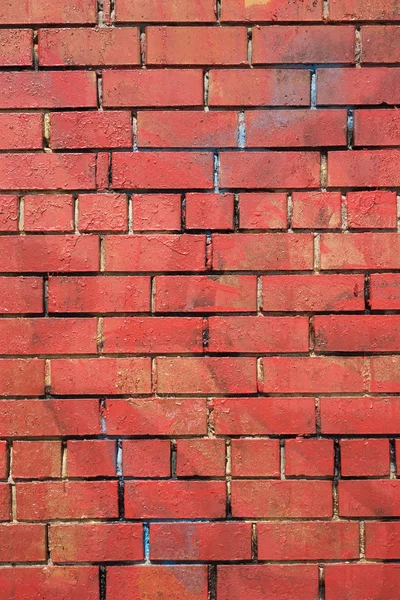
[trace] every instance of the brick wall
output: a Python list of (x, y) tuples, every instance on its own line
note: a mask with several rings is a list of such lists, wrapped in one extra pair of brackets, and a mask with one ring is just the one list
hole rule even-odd
[(2, 600), (391, 600), (400, 597), (400, 241), (398, 230), (400, 178), (400, 11), (399, 0), (221, 0), (41, 0), (0, 1), (0, 595)]

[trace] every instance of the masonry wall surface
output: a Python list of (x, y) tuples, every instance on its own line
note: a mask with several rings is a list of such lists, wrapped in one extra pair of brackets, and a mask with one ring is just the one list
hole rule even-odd
[(400, 151), (400, 3), (396, 0), (33, 0), (0, 2), (0, 598), (4, 600), (391, 600), (400, 598), (400, 239), (399, 231)]

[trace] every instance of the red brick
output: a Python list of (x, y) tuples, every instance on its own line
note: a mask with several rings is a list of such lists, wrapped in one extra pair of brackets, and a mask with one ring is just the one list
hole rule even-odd
[(194, 318), (170, 317), (119, 317), (104, 318), (104, 352), (109, 353), (147, 353), (164, 354), (184, 352), (185, 353), (203, 353), (203, 321), (202, 317)]
[(393, 356), (372, 356), (370, 360), (371, 366), (371, 377), (370, 392), (396, 392), (400, 391), (400, 356), (397, 355)]
[(126, 232), (128, 228), (128, 204), (127, 197), (123, 194), (86, 194), (79, 195), (78, 214), (79, 229), (84, 232), (93, 231), (119, 231)]
[(0, 108), (7, 109), (62, 108), (75, 108), (79, 107), (92, 108), (97, 107), (96, 90), (96, 77), (94, 72), (87, 72), (59, 71), (55, 72), (47, 71), (1, 72), (0, 74), (0, 89), (2, 93), (0, 97)]
[(19, 211), (18, 202), (18, 197), (9, 195), (0, 195), (0, 232), (18, 232), (18, 215)]
[(238, 117), (237, 112), (227, 112), (223, 111), (213, 112), (187, 111), (139, 111), (137, 124), (138, 130), (138, 147), (175, 148), (173, 147), (202, 148), (229, 147), (237, 147), (238, 143), (237, 137)]
[(357, 522), (320, 522), (271, 522), (258, 524), (258, 560), (282, 560), (286, 561), (307, 560), (346, 560), (359, 558), (359, 527)]
[(117, 71), (105, 71), (103, 75), (103, 103), (105, 107), (129, 107), (133, 106), (144, 107), (203, 106), (203, 75), (201, 70), (169, 70), (145, 69), (147, 70)]
[(270, 357), (262, 359), (264, 375), (261, 387), (263, 392), (274, 393), (312, 393), (359, 392), (365, 391), (368, 384), (367, 372), (364, 358), (360, 357), (325, 356), (317, 357)]
[(399, 20), (398, 6), (396, 0), (371, 0), (367, 3), (362, 0), (331, 0), (330, 10), (329, 15), (331, 20)]
[[(0, 483), (0, 521), (9, 521), (11, 518), (11, 497), (10, 486), (5, 483)], [(0, 589), (4, 592), (0, 582)]]
[(228, 234), (214, 234), (213, 239), (213, 268), (217, 270), (248, 270), (255, 271), (264, 270), (268, 271), (313, 270), (313, 236), (309, 234), (288, 235), (284, 233), (268, 234), (251, 234), (243, 233), (236, 236)]
[(150, 534), (151, 538), (150, 554), (151, 560), (196, 561), (217, 561), (246, 560), (251, 559), (251, 524), (242, 522), (227, 522), (201, 523), (195, 522), (193, 523), (157, 523), (151, 524)]
[(0, 345), (2, 354), (7, 355), (68, 354), (85, 354), (96, 353), (96, 319), (92, 318), (67, 319), (61, 318), (47, 318), (13, 318), (5, 320), (0, 320)]
[(329, 316), (319, 316), (314, 318), (315, 342), (315, 350), (320, 351), (361, 352), (384, 352), (397, 351), (400, 341), (400, 316), (394, 315), (387, 316), (379, 315), (367, 316), (331, 315)]
[(100, 152), (96, 154), (96, 186), (99, 191), (103, 191), (110, 187), (111, 183), (111, 153), (104, 152)]
[(11, 523), (0, 525), (0, 558), (1, 562), (23, 563), (32, 562), (39, 562), (47, 560), (46, 543), (46, 530), (44, 524), (37, 524)]
[(106, 236), (105, 244), (106, 259), (105, 263), (106, 271), (135, 271), (139, 272), (154, 271), (188, 271), (192, 270), (205, 271), (205, 235), (174, 235), (162, 234), (155, 235)]
[(400, 185), (400, 177), (397, 167), (400, 156), (400, 150), (362, 150), (349, 153), (345, 153), (340, 151), (329, 153), (328, 158), (329, 171), (328, 180), (328, 186), (348, 186), (352, 187), (361, 186), (368, 186), (372, 187), (385, 186), (393, 186)]
[(400, 86), (399, 69), (382, 67), (372, 67), (363, 69), (318, 69), (317, 76), (317, 103), (321, 105), (378, 104), (397, 104), (400, 100)]
[(9, 452), (8, 445), (6, 441), (1, 441), (0, 444), (0, 479), (6, 479), (8, 478), (9, 466)]
[(400, 239), (397, 233), (362, 233), (345, 235), (332, 233), (321, 236), (321, 269), (323, 270), (382, 269), (396, 269), (400, 268)]
[[(0, 33), (0, 65), (8, 67), (13, 66), (32, 66), (33, 56), (33, 38), (32, 31), (28, 29), (2, 29)], [(0, 22), (2, 16), (0, 11)]]
[(369, 110), (360, 110), (355, 111), (354, 131), (355, 143), (356, 146), (398, 146), (400, 143), (400, 117), (398, 109), (373, 109)]
[(287, 147), (292, 148), (299, 147), (346, 146), (347, 115), (346, 111), (322, 109), (318, 110), (301, 109), (299, 110), (274, 110), (250, 111), (246, 113), (246, 147)]
[(67, 445), (67, 450), (66, 469), (68, 477), (86, 477), (84, 478), (104, 476), (116, 476), (116, 443), (112, 440), (68, 440)]
[(225, 477), (225, 440), (221, 439), (186, 439), (177, 441), (177, 451), (176, 474), (183, 477), (201, 476), (202, 477)]
[(341, 225), (341, 194), (338, 192), (295, 192), (293, 195), (293, 201), (292, 224), (293, 229), (339, 229)]
[(207, 566), (201, 565), (180, 566), (176, 565), (154, 565), (142, 566), (136, 565), (134, 566), (114, 566), (107, 569), (107, 595), (110, 600), (144, 600), (143, 595), (144, 589), (146, 594), (146, 600), (157, 600), (167, 594), (171, 599), (188, 600), (207, 600), (208, 596), (207, 587)]
[(233, 230), (234, 224), (234, 198), (233, 194), (210, 194), (190, 193), (186, 195), (186, 229), (210, 229)]
[(369, 559), (398, 559), (400, 556), (400, 522), (366, 522), (366, 557)]
[(72, 359), (59, 359), (51, 361), (51, 385), (53, 393), (62, 395), (71, 394), (124, 394), (149, 393), (151, 389), (151, 363), (150, 358), (102, 358)]
[(400, 51), (399, 38), (400, 30), (399, 26), (391, 25), (366, 25), (361, 28), (362, 40), (362, 51), (361, 60), (365, 63), (396, 63), (400, 62)]
[(67, 567), (61, 566), (56, 567), (50, 566), (39, 567), (35, 566), (30, 568), (22, 567), (0, 567), (0, 587), (5, 596), (14, 600), (24, 600), (30, 597), (36, 597), (42, 600), (62, 600), (66, 597), (70, 600), (79, 600), (83, 597), (87, 600), (99, 600), (99, 572), (98, 567), (90, 566)]
[(339, 482), (339, 515), (345, 517), (396, 517), (400, 516), (400, 481), (384, 479), (381, 480), (373, 479), (371, 480), (343, 480)]
[(146, 29), (146, 62), (150, 65), (238, 65), (247, 64), (247, 32), (245, 27), (190, 27), (177, 27), (153, 26)]
[(44, 393), (44, 387), (45, 365), (43, 360), (35, 358), (28, 359), (0, 359), (0, 396), (12, 396), (39, 395)]
[(388, 476), (390, 471), (389, 440), (377, 439), (359, 439), (355, 440), (340, 440), (341, 462), (341, 472), (344, 477), (365, 477)]
[(93, 29), (83, 28), (64, 29), (41, 29), (39, 33), (39, 65), (44, 66), (85, 66), (122, 65), (140, 65), (139, 34), (138, 28), (97, 28)]
[(97, 399), (90, 400), (81, 398), (77, 400), (0, 400), (0, 436), (13, 438), (20, 437), (81, 436), (100, 434), (99, 403)]
[(158, 189), (213, 188), (213, 154), (204, 152), (193, 153), (177, 152), (162, 153), (164, 152), (128, 153), (122, 152), (114, 154), (113, 161), (113, 171), (112, 180), (115, 187), (122, 188), (147, 189), (154, 188)]
[(262, 309), (266, 311), (304, 312), (308, 311), (317, 312), (323, 311), (334, 312), (357, 310), (364, 310), (364, 279), (362, 275), (338, 275), (317, 276), (313, 275), (269, 275), (262, 278), (262, 288), (263, 292)]
[(235, 276), (223, 275), (221, 276), (160, 276), (155, 278), (155, 312), (162, 312), (240, 312), (244, 311), (255, 312), (257, 307), (256, 298), (256, 278), (252, 276)]
[(24, 230), (28, 232), (53, 231), (58, 231), (71, 232), (74, 228), (74, 205), (72, 195), (60, 194), (49, 195), (39, 194), (24, 197)]
[(321, 409), (321, 429), (323, 434), (365, 435), (374, 434), (384, 435), (400, 433), (400, 399), (395, 397), (382, 398), (376, 397), (364, 397), (360, 398), (324, 398), (320, 400)]
[(177, 194), (134, 194), (132, 197), (132, 203), (133, 215), (132, 222), (134, 231), (169, 230), (181, 230), (181, 196)]
[(311, 27), (303, 26), (274, 26), (253, 28), (253, 64), (272, 64), (277, 63), (292, 64), (355, 63), (355, 32), (353, 26), (332, 26), (328, 28), (324, 25)]
[(319, 187), (320, 171), (320, 159), (319, 154), (312, 152), (260, 152), (248, 153), (244, 162), (242, 152), (221, 153), (220, 160), (220, 170), (221, 186), (225, 188), (263, 188), (267, 187), (274, 188), (301, 187), (307, 188), (314, 187)]
[(274, 22), (297, 21), (322, 21), (322, 4), (321, 0), (314, 1), (310, 0), (305, 0), (305, 2), (283, 2), (275, 0), (271, 2), (265, 3), (246, 2), (246, 0), (225, 0), (222, 9), (222, 21), (270, 21)]
[(256, 392), (257, 385), (256, 376), (256, 359), (250, 358), (190, 357), (176, 357), (172, 358), (158, 357), (156, 361), (157, 377), (157, 392), (164, 394), (181, 394), (194, 393), (203, 394), (224, 393), (228, 394), (237, 393), (251, 393)]
[(0, 314), (38, 313), (43, 312), (43, 288), (42, 279), (38, 277), (0, 277)]
[(49, 481), (45, 482), (27, 482), (16, 484), (16, 491), (17, 515), (18, 520), (28, 520), (37, 521), (59, 519), (86, 519), (116, 518), (118, 514), (118, 483), (113, 481), (64, 481), (60, 482)]
[[(42, 125), (42, 115), (33, 113), (2, 113), (0, 116), (0, 150), (17, 150), (42, 149), (43, 140)], [(1, 39), (1, 30), (0, 31), (0, 41)]]
[(132, 135), (131, 118), (129, 112), (125, 111), (95, 112), (85, 112), (51, 113), (51, 118), (50, 123), (51, 131), (50, 146), (55, 149), (112, 148), (130, 148), (132, 145)]
[(116, 6), (116, 21), (145, 22), (213, 22), (216, 20), (214, 0), (198, 0), (194, 3), (189, 3), (185, 0), (175, 0), (172, 2), (169, 0), (137, 0), (133, 3), (129, 0), (119, 0), (118, 6)]
[(48, 300), (50, 312), (62, 312), (90, 313), (97, 312), (103, 313), (126, 312), (148, 312), (150, 308), (150, 278), (145, 276), (98, 276), (94, 277), (75, 276), (49, 277), (49, 296)]
[(216, 433), (224, 435), (237, 435), (306, 434), (315, 433), (315, 402), (313, 398), (272, 398), (222, 398), (213, 400), (213, 418)]
[(209, 322), (209, 352), (233, 352), (250, 353), (276, 352), (283, 353), (308, 352), (309, 346), (309, 327), (308, 318), (304, 317), (246, 317), (210, 317)]
[(232, 517), (265, 518), (303, 518), (332, 517), (332, 483), (328, 481), (288, 481), (233, 480), (232, 485)]
[(72, 0), (66, 4), (62, 4), (55, 0), (46, 0), (46, 2), (22, 3), (15, 6), (12, 0), (3, 0), (0, 12), (0, 24), (12, 24), (16, 25), (25, 24), (52, 24), (59, 23), (63, 24), (94, 23), (96, 20), (96, 6), (89, 0)]
[(18, 154), (0, 154), (0, 173), (1, 181), (0, 188), (6, 190), (16, 190), (29, 188), (33, 190), (56, 190), (61, 189), (65, 190), (78, 188), (91, 190), (95, 188), (95, 166), (94, 157), (90, 155), (74, 154), (54, 154), (50, 153)]
[(240, 193), (240, 208), (239, 221), (241, 229), (286, 229), (288, 225), (287, 208), (287, 198), (285, 193), (249, 193)]
[(171, 446), (169, 440), (155, 440), (125, 440), (122, 442), (123, 472), (124, 477), (149, 478), (171, 477)]
[(334, 473), (334, 448), (332, 440), (318, 439), (289, 439), (285, 441), (285, 470), (286, 476), (305, 477), (332, 477)]
[(137, 480), (125, 482), (125, 516), (129, 519), (177, 519), (212, 519), (225, 517), (226, 491), (226, 485), (224, 481), (178, 481), (174, 480), (164, 481)]
[(389, 228), (396, 229), (397, 225), (397, 207), (396, 195), (394, 192), (376, 191), (365, 191), (363, 192), (348, 192), (347, 198), (348, 227), (351, 229), (366, 228)]
[(400, 565), (392, 564), (375, 564), (348, 564), (326, 565), (325, 575), (326, 600), (335, 600), (338, 598), (345, 598), (348, 600), (363, 600), (367, 598), (383, 600), (390, 600), (399, 596), (400, 592)]
[(57, 563), (92, 562), (124, 561), (143, 560), (142, 524), (136, 523), (80, 523), (78, 524), (51, 524), (49, 532), (49, 543), (52, 560)]
[(206, 400), (190, 398), (186, 399), (143, 399), (135, 398), (128, 400), (107, 400), (107, 407), (104, 416), (108, 435), (166, 435), (170, 436), (177, 435), (205, 435), (207, 430), (206, 419)]
[(23, 441), (14, 441), (12, 451), (12, 474), (13, 478), (29, 479), (38, 479), (57, 478), (61, 477), (62, 449), (60, 442), (44, 441), (27, 442)]
[(232, 463), (231, 470), (232, 477), (280, 477), (280, 449), (278, 440), (249, 439), (233, 439), (231, 442), (231, 459)]
[(302, 106), (308, 106), (310, 102), (310, 75), (309, 71), (275, 69), (261, 70), (238, 69), (234, 71), (225, 69), (211, 70), (209, 82), (209, 102), (210, 106)]

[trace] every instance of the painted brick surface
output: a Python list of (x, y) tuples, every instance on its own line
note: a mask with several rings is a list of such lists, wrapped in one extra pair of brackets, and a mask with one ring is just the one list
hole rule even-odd
[(0, 0), (0, 599), (11, 600), (392, 600), (400, 598), (400, 67), (400, 5), (396, 0)]

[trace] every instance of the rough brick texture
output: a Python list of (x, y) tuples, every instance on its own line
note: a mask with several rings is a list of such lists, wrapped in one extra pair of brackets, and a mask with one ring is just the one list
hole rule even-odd
[(0, 600), (398, 600), (400, 596), (400, 9), (399, 0), (0, 0)]

